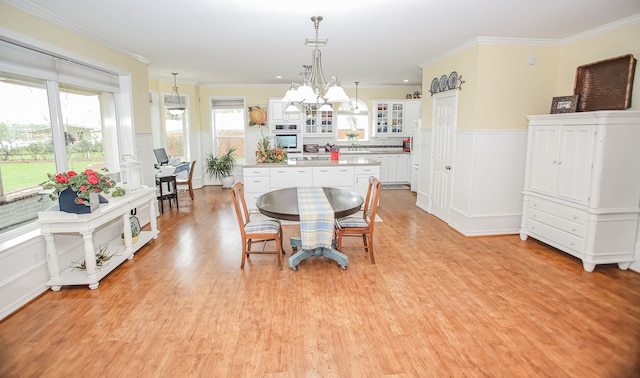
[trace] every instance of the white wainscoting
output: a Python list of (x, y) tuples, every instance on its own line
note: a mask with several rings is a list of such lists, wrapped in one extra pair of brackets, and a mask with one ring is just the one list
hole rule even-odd
[[(518, 234), (522, 208), (522, 191), (523, 187), (527, 134), (526, 130), (519, 131), (509, 130), (477, 130), (465, 131), (457, 130), (455, 137), (455, 156), (453, 164), (453, 180), (452, 197), (449, 225), (466, 236), (506, 234)], [(421, 161), (421, 176), (416, 205), (429, 213), (431, 206), (430, 200), (429, 176), (430, 143), (422, 146), (427, 158)], [(427, 139), (431, 137), (431, 132), (426, 132), (422, 135)]]
[(527, 134), (526, 130), (520, 131), (494, 131), (477, 130), (473, 131), (457, 131), (452, 200), (449, 224), (457, 230), (467, 236), (505, 234), (518, 234), (520, 225), (522, 208), (522, 194), (524, 180)]

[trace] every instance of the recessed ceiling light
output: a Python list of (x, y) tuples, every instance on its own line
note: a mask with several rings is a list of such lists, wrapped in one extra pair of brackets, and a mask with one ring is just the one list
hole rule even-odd
[(404, 83), (408, 83), (410, 81), (408, 79), (404, 79), (403, 81)]
[(282, 76), (281, 75), (277, 75), (276, 78), (277, 79), (282, 79)]

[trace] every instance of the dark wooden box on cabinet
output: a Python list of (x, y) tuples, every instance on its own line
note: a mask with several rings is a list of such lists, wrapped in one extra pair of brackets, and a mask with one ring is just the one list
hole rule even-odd
[(574, 85), (574, 95), (579, 95), (577, 111), (581, 112), (585, 111), (608, 110), (625, 110), (631, 106), (631, 100), (636, 60), (631, 54), (604, 60), (584, 65), (577, 67)]

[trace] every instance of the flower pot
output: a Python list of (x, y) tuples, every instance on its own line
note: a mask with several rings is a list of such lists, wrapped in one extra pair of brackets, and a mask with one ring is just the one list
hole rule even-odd
[(221, 179), (223, 189), (224, 188), (231, 188), (235, 181), (234, 176), (226, 176)]
[(97, 193), (90, 193), (90, 206), (75, 203), (75, 199), (77, 198), (77, 193), (72, 190), (71, 188), (67, 188), (59, 193), (58, 201), (60, 211), (71, 213), (80, 214), (85, 214), (90, 213), (97, 210), (101, 202), (102, 203), (106, 203), (107, 201)]
[[(139, 236), (137, 234), (136, 236), (132, 236), (132, 245), (137, 243), (138, 239)], [(121, 241), (123, 245), (126, 245), (124, 237), (121, 237)]]

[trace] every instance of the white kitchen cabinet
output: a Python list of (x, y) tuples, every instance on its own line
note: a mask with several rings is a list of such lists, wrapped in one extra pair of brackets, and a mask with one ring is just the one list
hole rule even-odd
[(334, 167), (326, 166), (324, 167), (313, 167), (313, 186), (331, 187), (344, 189), (352, 191), (354, 190), (355, 180), (354, 176), (355, 174), (354, 166), (340, 166)]
[(312, 186), (313, 179), (312, 178), (312, 169), (309, 167), (279, 167), (270, 169), (270, 176), (271, 190), (279, 189), (283, 188), (301, 186)]
[(333, 111), (323, 111), (309, 110), (305, 112), (305, 118), (303, 128), (305, 135), (312, 136), (333, 136), (335, 128), (334, 129)]
[(257, 168), (253, 167), (251, 168), (243, 168), (243, 180), (245, 200), (249, 210), (257, 210), (255, 203), (257, 198), (261, 195), (271, 190), (271, 183), (270, 176), (271, 178), (270, 168), (264, 167)]
[(412, 133), (415, 127), (415, 124), (417, 120), (421, 119), (421, 99), (415, 99), (413, 100), (405, 100), (405, 108), (404, 131), (404, 135), (408, 136), (412, 136)]
[(528, 116), (529, 124), (522, 220), (520, 234), (522, 240), (533, 237), (581, 259), (585, 270), (592, 271), (597, 264), (617, 263), (621, 269), (627, 269), (633, 260), (640, 209), (640, 153), (637, 143), (640, 138), (640, 111), (598, 111), (592, 112)]
[(404, 123), (405, 117), (405, 100), (375, 100), (372, 112), (373, 126), (374, 136), (403, 136), (405, 132), (405, 127)]
[(281, 101), (281, 99), (271, 98), (270, 97), (267, 112), (268, 122), (272, 130), (275, 124), (300, 123), (302, 122), (302, 113), (301, 111), (293, 113), (285, 113), (284, 111), (289, 104)]
[(387, 178), (387, 182), (404, 183), (409, 183), (409, 172), (410, 154), (393, 154), (389, 156), (389, 175)]
[(369, 180), (370, 177), (373, 176), (379, 179), (380, 175), (380, 166), (356, 166), (355, 169), (355, 191), (359, 194), (365, 198), (368, 190)]
[(380, 163), (380, 171), (379, 180), (383, 183), (389, 182), (389, 154), (372, 154), (367, 156), (367, 158)]

